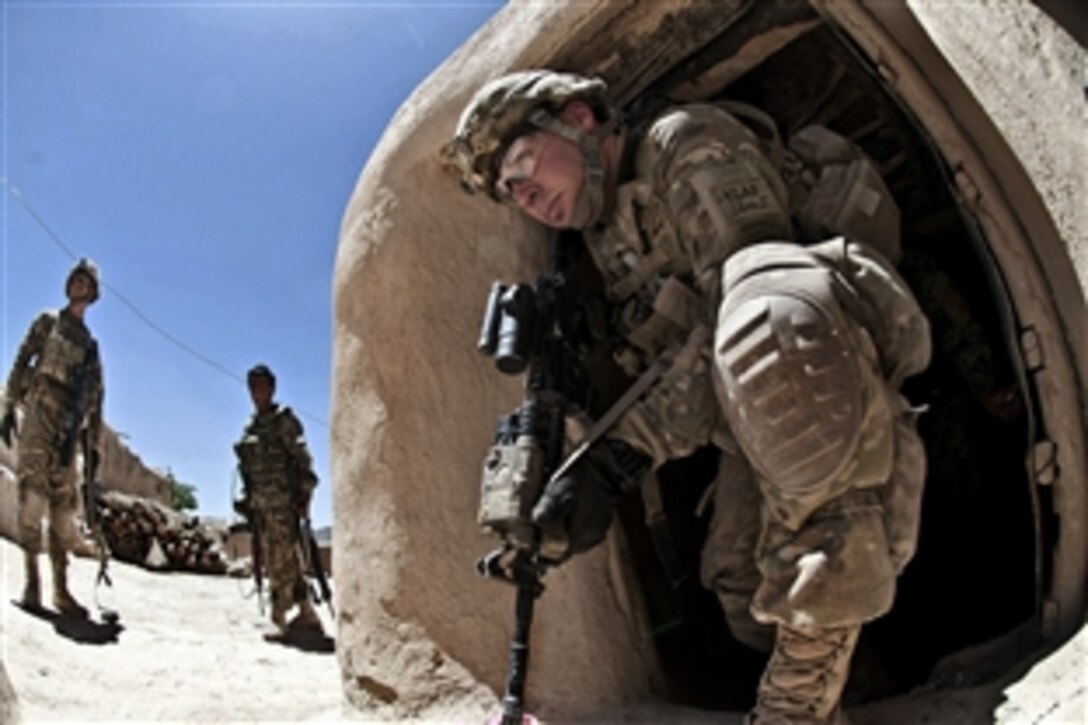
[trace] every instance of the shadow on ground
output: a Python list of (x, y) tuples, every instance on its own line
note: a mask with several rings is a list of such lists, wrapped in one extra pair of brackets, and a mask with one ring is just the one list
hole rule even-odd
[(335, 652), (335, 640), (322, 632), (297, 632), (289, 631), (282, 636), (266, 640), (273, 643), (292, 648), (305, 652), (313, 653), (330, 654)]
[(42, 620), (51, 623), (56, 633), (80, 644), (102, 645), (118, 643), (120, 634), (124, 630), (124, 626), (118, 621), (98, 621), (64, 615), (58, 612), (41, 607), (34, 607), (28, 606), (17, 600), (11, 600), (12, 604), (23, 612)]

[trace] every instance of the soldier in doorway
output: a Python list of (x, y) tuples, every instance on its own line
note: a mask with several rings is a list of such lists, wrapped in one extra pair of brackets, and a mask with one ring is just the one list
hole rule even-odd
[(752, 126), (774, 124), (759, 113), (707, 103), (667, 107), (636, 127), (624, 123), (600, 79), (545, 70), (507, 74), (483, 86), (470, 101), (444, 154), (465, 189), (511, 205), (548, 228), (579, 230), (607, 289), (617, 361), (636, 376), (664, 359), (666, 371), (569, 472), (548, 484), (533, 511), (534, 523), (553, 536), (565, 536), (574, 555), (603, 541), (621, 495), (646, 480), (645, 471), (714, 443), (723, 457), (714, 486), (714, 511), (702, 557), (702, 583), (717, 594), (735, 637), (770, 654), (749, 720), (758, 724), (839, 722), (841, 696), (861, 626), (891, 609), (898, 575), (915, 551), (925, 459), (911, 407), (898, 392), (903, 380), (927, 367), (930, 349), (928, 322), (891, 262), (898, 251), (898, 210), (879, 177), (850, 143), (823, 128), (802, 129), (785, 149), (754, 134)]

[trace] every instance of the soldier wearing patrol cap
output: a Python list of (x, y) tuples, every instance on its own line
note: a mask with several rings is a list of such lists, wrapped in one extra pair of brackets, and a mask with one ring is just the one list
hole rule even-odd
[[(827, 723), (841, 718), (840, 698), (861, 625), (890, 610), (897, 576), (915, 551), (925, 459), (910, 407), (898, 391), (904, 379), (926, 368), (930, 349), (928, 322), (890, 260), (898, 252), (898, 210), (871, 163), (847, 141), (818, 126), (800, 131), (788, 146), (762, 140), (741, 120), (773, 124), (764, 114), (716, 104), (695, 104), (666, 108), (637, 130), (625, 128), (602, 80), (542, 69), (510, 73), (483, 86), (468, 104), (443, 155), (468, 190), (514, 206), (549, 228), (579, 230), (605, 283), (621, 365), (636, 375), (663, 356), (671, 362), (665, 373), (568, 474), (549, 484), (532, 514), (540, 528), (566, 536), (573, 555), (602, 541), (621, 493), (645, 478), (640, 472), (714, 443), (723, 454), (714, 488), (714, 511), (702, 556), (702, 582), (718, 595), (734, 636), (752, 647), (772, 650), (749, 721)], [(837, 169), (802, 169), (807, 159), (836, 159)]]
[[(42, 517), (49, 514), (48, 549), (53, 571), (53, 604), (60, 613), (85, 619), (88, 611), (73, 598), (67, 587), (68, 551), (93, 549), (93, 545), (83, 539), (77, 523), (77, 475), (76, 446), (81, 437), (86, 443), (84, 454), (96, 459), (102, 415), (103, 377), (97, 342), (84, 322), (86, 309), (99, 297), (99, 272), (92, 260), (81, 259), (72, 267), (64, 285), (69, 304), (59, 311), (45, 311), (36, 318), (20, 346), (7, 381), (0, 435), (9, 447), (18, 436), (17, 472), (19, 500), (19, 538), (25, 553), (26, 581), (21, 604), (34, 609), (41, 607), (41, 586), (37, 560), (42, 539)], [(21, 426), (15, 409), (22, 407)]]

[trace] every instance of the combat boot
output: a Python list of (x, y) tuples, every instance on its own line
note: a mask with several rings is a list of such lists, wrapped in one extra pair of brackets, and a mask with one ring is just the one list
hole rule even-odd
[(288, 627), (292, 631), (311, 633), (323, 633), (323, 627), (319, 616), (312, 604), (310, 600), (307, 598), (302, 600), (298, 603), (299, 609), (298, 614), (289, 622)]
[(286, 622), (286, 616), (283, 610), (274, 606), (272, 611), (271, 618), (274, 629), (263, 634), (264, 639), (271, 642), (278, 641), (282, 641), (285, 637), (288, 626)]
[(849, 675), (851, 658), (861, 626), (795, 628), (778, 624), (774, 649), (760, 682), (756, 704), (747, 721), (755, 725), (840, 725), (846, 722), (838, 702)]
[(64, 615), (76, 618), (85, 619), (88, 615), (88, 610), (78, 603), (68, 590), (67, 581), (67, 573), (68, 563), (66, 551), (55, 552), (51, 551), (50, 555), (53, 573), (53, 603), (58, 612)]
[(26, 582), (21, 602), (24, 607), (28, 609), (41, 609), (41, 587), (38, 563), (38, 554), (24, 550)]

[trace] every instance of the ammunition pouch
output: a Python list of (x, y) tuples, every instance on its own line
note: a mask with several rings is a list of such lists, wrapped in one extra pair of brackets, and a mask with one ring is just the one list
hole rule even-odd
[(69, 339), (63, 334), (61, 320), (54, 319), (49, 333), (42, 348), (40, 356), (34, 369), (36, 378), (46, 378), (58, 385), (71, 390), (75, 387), (72, 371), (77, 370), (81, 366), (86, 365), (93, 352), (91, 347)]
[(722, 410), (715, 391), (713, 376), (714, 364), (710, 342), (710, 329), (704, 325), (695, 325), (682, 342), (674, 347), (675, 352), (667, 369), (644, 397), (632, 405), (620, 418), (610, 436), (628, 443), (651, 457), (655, 468), (669, 460), (684, 457), (711, 441), (715, 432), (722, 424)]
[(665, 279), (658, 289), (648, 313), (624, 335), (626, 340), (640, 350), (650, 355), (660, 354), (668, 345), (681, 338), (693, 328), (702, 315), (699, 295), (692, 289), (677, 278), (673, 276)]
[(277, 470), (277, 465), (281, 459), (286, 463), (286, 456), (279, 451), (278, 447), (265, 445), (259, 436), (252, 434), (247, 434), (233, 446), (242, 472), (244, 476), (251, 479), (263, 472)]
[(790, 188), (791, 208), (801, 239), (812, 241), (840, 235), (868, 243), (894, 262), (900, 256), (900, 216), (898, 208), (875, 163), (855, 144), (848, 139), (824, 127), (815, 125), (803, 128), (788, 140), (789, 152), (783, 174)]

